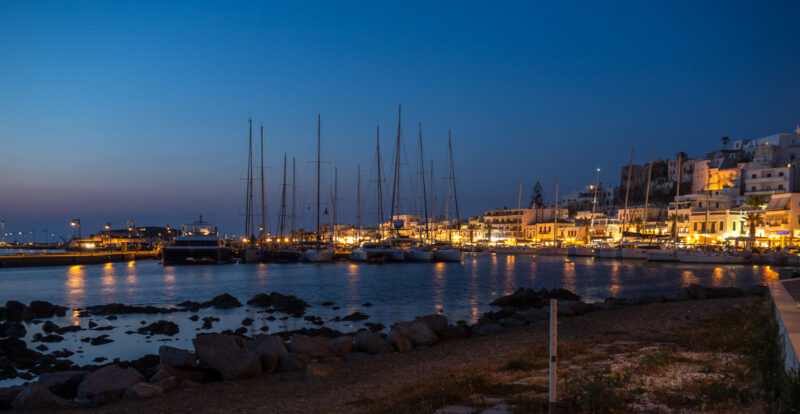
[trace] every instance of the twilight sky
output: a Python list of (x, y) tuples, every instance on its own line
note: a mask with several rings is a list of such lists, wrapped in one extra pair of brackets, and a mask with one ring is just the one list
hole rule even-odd
[(361, 163), (364, 224), (376, 222), (375, 128), (381, 126), (383, 173), (389, 174), (397, 128), (397, 104), (403, 104), (402, 211), (416, 213), (419, 181), (418, 122), (422, 123), (426, 165), (434, 159), (434, 191), (440, 211), (447, 193), (447, 130), (452, 127), (457, 186), (462, 217), (481, 213), (482, 209), (516, 205), (519, 181), (526, 199), (534, 182), (540, 180), (550, 201), (557, 176), (563, 193), (593, 182), (595, 168), (602, 168), (601, 182), (619, 183), (619, 168), (627, 163), (631, 145), (636, 145), (635, 162), (667, 157), (681, 150), (697, 156), (717, 148), (723, 134), (735, 139), (793, 131), (800, 118), (800, 2), (616, 2), (501, 3), (504, 7), (489, 8), (485, 2), (287, 2), (120, 2), (0, 1), (0, 216), (8, 231), (68, 233), (68, 219), (81, 217), (85, 233), (99, 229), (107, 220), (120, 228), (129, 217), (139, 225), (178, 225), (202, 215), (229, 233), (243, 233), (248, 118), (264, 126), (267, 199), (270, 231), (275, 229), (280, 204), (283, 154), (297, 158), (297, 222), (309, 228), (313, 222), (316, 115), (322, 114), (323, 198), (330, 204), (334, 167), (338, 167), (339, 222), (355, 221), (356, 165)]

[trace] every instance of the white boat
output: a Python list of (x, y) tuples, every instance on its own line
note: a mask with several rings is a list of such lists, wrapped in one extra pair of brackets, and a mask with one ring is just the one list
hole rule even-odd
[(247, 263), (260, 263), (268, 261), (269, 257), (269, 251), (262, 247), (246, 247), (242, 252), (242, 262)]
[(382, 263), (387, 261), (386, 247), (376, 243), (363, 243), (362, 245), (351, 252), (350, 259), (359, 262)]
[(332, 261), (333, 253), (332, 249), (326, 248), (313, 248), (303, 252), (302, 257), (304, 261), (313, 262), (328, 262)]
[(434, 251), (429, 248), (425, 247), (413, 247), (405, 250), (405, 260), (411, 262), (429, 262), (433, 261), (434, 257)]
[(434, 257), (436, 261), (445, 262), (462, 262), (464, 256), (463, 252), (458, 249), (454, 248), (440, 248), (434, 251)]
[(681, 250), (677, 252), (677, 257), (680, 262), (689, 263), (703, 263), (726, 264), (740, 264), (749, 263), (750, 259), (747, 257), (724, 252)]
[(233, 253), (231, 248), (223, 246), (221, 241), (218, 237), (217, 226), (202, 222), (202, 215), (199, 221), (182, 226), (182, 235), (174, 238), (168, 245), (162, 248), (162, 264), (166, 265), (173, 264), (211, 264), (230, 263), (233, 259)]
[(594, 257), (596, 258), (617, 259), (621, 258), (621, 249), (617, 247), (600, 247), (594, 249)]
[(625, 259), (638, 259), (645, 260), (647, 252), (653, 249), (646, 249), (634, 247), (628, 247), (624, 248), (620, 248), (620, 258)]
[(590, 257), (594, 256), (594, 248), (590, 247), (575, 246), (567, 247), (567, 255), (569, 256)]
[(675, 250), (671, 249), (662, 249), (658, 250), (651, 250), (646, 252), (645, 256), (648, 261), (661, 262), (677, 262), (678, 258)]
[(515, 247), (496, 247), (491, 250), (492, 253), (499, 254), (534, 254), (537, 250), (533, 248), (525, 246), (517, 246)]

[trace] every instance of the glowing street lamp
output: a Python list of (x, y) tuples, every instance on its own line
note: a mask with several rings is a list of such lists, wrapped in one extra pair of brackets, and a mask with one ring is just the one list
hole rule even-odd
[(81, 240), (81, 223), (80, 218), (77, 218), (72, 220), (70, 225), (73, 227), (77, 227), (78, 233), (78, 243), (79, 253), (82, 253)]

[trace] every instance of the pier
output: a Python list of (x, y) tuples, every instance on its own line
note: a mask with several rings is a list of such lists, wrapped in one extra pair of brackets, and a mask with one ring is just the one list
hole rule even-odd
[(120, 262), (140, 260), (150, 260), (159, 258), (159, 251), (116, 252), (71, 253), (55, 254), (42, 254), (24, 255), (0, 256), (0, 268), (15, 267), (46, 266), (60, 266), (94, 264), (100, 264), (112, 262)]

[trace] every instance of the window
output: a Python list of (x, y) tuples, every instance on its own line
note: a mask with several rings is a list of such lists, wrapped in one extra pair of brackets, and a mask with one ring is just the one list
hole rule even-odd
[(732, 230), (735, 231), (736, 231), (736, 222), (734, 222), (736, 221), (732, 222)]
[(783, 172), (779, 172), (779, 176), (781, 177), (785, 175), (784, 174)]
[(778, 187), (779, 190), (783, 190), (784, 188), (783, 184), (779, 184)]
[(719, 202), (716, 202), (715, 205), (716, 208), (719, 208)]
[(751, 178), (755, 179), (756, 178), (756, 174), (752, 174), (752, 177)]
[(719, 224), (719, 229), (720, 231), (724, 231), (724, 221), (720, 221)]
[(698, 224), (696, 221), (694, 224), (694, 231), (697, 231), (698, 229)]
[(751, 191), (756, 191), (756, 186), (752, 186), (751, 189)]
[(716, 224), (717, 223), (713, 222), (709, 224), (711, 224), (711, 225), (710, 229), (711, 227), (710, 233), (715, 233), (716, 231)]

